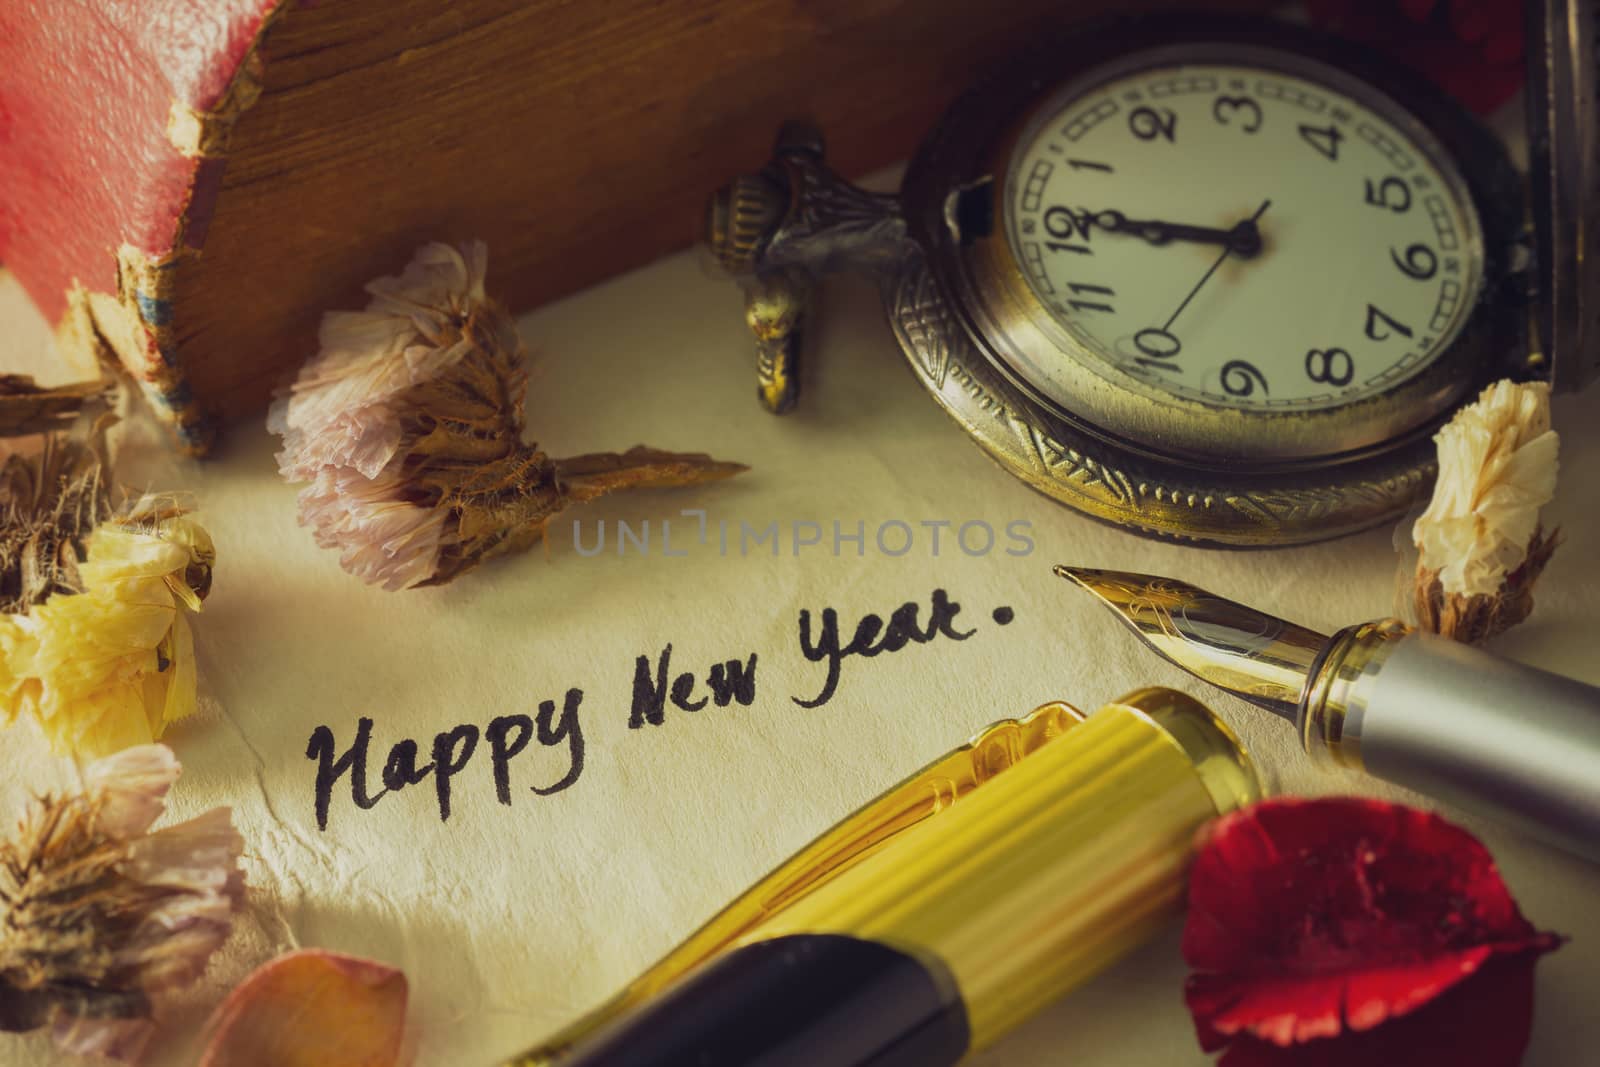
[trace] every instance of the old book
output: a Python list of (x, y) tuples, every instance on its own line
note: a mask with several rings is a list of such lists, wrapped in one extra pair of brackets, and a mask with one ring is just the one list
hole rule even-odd
[(216, 420), (253, 413), (310, 351), (320, 312), (358, 300), (362, 282), (398, 267), (425, 239), (488, 239), (497, 294), (521, 311), (693, 241), (703, 200), (715, 185), (763, 160), (781, 119), (810, 116), (828, 131), (832, 161), (849, 175), (904, 157), (941, 109), (972, 77), (1055, 21), (1144, 4), (1018, 0), (996, 6), (954, 0), (610, 0), (600, 3), (529, 0), (164, 0), (12, 0), (0, 6), (0, 254), (61, 334), (70, 359), (118, 361), (136, 377), (191, 451), (205, 450)]

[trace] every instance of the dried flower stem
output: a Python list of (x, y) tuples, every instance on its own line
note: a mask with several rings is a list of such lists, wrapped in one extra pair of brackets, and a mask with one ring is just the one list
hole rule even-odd
[(111, 515), (119, 501), (108, 474), (106, 433), (115, 420), (109, 409), (110, 382), (94, 382), (44, 390), (22, 375), (0, 375), (0, 437), (13, 438), (44, 435), (30, 447), (5, 446), (4, 464), (0, 468), (0, 613), (19, 614), (54, 593), (73, 593), (83, 589), (77, 565), (85, 558), (85, 539), (92, 529)]
[(75, 383), (54, 387), (39, 387), (28, 375), (0, 374), (0, 436), (13, 437), (70, 429), (81, 415), (99, 413), (108, 409), (110, 399), (116, 388), (114, 380), (106, 379)]
[(1419, 570), (1413, 586), (1413, 608), (1418, 626), (1426, 631), (1468, 643), (1474, 643), (1502, 633), (1526, 619), (1533, 609), (1533, 587), (1562, 539), (1559, 528), (1547, 534), (1539, 527), (1530, 542), (1522, 565), (1507, 575), (1501, 591), (1495, 595), (1469, 595), (1445, 592), (1438, 570)]

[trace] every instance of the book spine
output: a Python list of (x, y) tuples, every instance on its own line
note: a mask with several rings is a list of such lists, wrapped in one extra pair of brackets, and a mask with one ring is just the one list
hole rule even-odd
[(228, 136), (236, 119), (259, 96), (260, 72), (254, 49), (263, 31), (288, 0), (16, 0), (0, 4), (0, 174), (6, 175), (6, 204), (0, 212), (0, 255), (56, 329), (66, 357), (85, 369), (111, 361), (127, 369), (187, 452), (204, 453), (212, 436), (206, 413), (190, 391), (179, 361), (167, 281), (178, 258), (200, 254), (224, 166)]

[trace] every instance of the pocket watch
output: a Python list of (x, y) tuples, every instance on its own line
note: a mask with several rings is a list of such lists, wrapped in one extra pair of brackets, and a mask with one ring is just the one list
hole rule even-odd
[(717, 261), (744, 284), (762, 404), (780, 414), (798, 401), (802, 329), (821, 273), (847, 267), (875, 274), (894, 334), (922, 385), (988, 454), (1029, 485), (1085, 513), (1150, 535), (1234, 546), (1293, 544), (1333, 537), (1398, 518), (1429, 485), (1436, 468), (1431, 436), (1452, 411), (1497, 377), (1540, 378), (1574, 389), (1600, 372), (1597, 305), (1595, 23), (1587, 0), (1530, 0), (1530, 176), (1518, 174), (1499, 139), (1422, 77), (1349, 43), (1281, 22), (1161, 15), (1088, 26), (1026, 55), (959, 99), (918, 149), (896, 195), (862, 191), (828, 169), (819, 133), (801, 123), (785, 125), (770, 163), (716, 192), (707, 209), (706, 240)]

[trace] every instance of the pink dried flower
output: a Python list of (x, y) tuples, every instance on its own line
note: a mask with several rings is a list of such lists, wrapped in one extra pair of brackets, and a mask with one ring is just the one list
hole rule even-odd
[(366, 581), (393, 590), (449, 580), (490, 557), (526, 547), (541, 538), (546, 522), (569, 503), (623, 488), (685, 485), (730, 476), (746, 468), (698, 454), (670, 453), (639, 447), (620, 455), (603, 453), (556, 461), (523, 440), (523, 402), (527, 379), (522, 345), (507, 314), (485, 295), (486, 249), (480, 241), (459, 249), (436, 243), (423, 246), (400, 276), (380, 278), (366, 287), (373, 298), (362, 312), (328, 312), (321, 323), (320, 349), (269, 415), (268, 428), (284, 437), (279, 470), (288, 481), (309, 483), (299, 496), (300, 524), (312, 527), (319, 546), (340, 549), (342, 567)]
[(44, 796), (31, 806), (11, 841), (0, 843), (0, 1030), (27, 1031), (49, 1026), (59, 1047), (70, 1053), (132, 1061), (138, 1058), (155, 1027), (155, 1008), (163, 995), (195, 981), (228, 935), (244, 886), (238, 863), (243, 843), (225, 807), (151, 833), (148, 828), (164, 809), (166, 795), (181, 769), (169, 748), (154, 744), (133, 747), (88, 765), (83, 792), (63, 797)]

